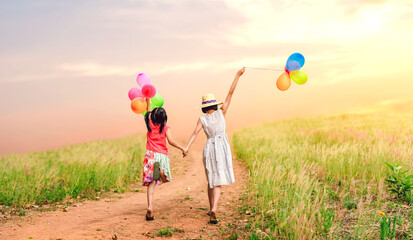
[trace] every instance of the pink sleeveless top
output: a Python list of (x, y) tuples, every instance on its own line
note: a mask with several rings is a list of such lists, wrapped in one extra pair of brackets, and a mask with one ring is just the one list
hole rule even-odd
[(149, 121), (149, 125), (151, 129), (151, 132), (147, 131), (147, 142), (146, 146), (147, 150), (150, 150), (159, 153), (163, 154), (168, 155), (168, 151), (166, 143), (166, 133), (169, 128), (169, 126), (165, 125), (164, 128), (161, 133), (159, 133), (160, 127), (162, 125), (154, 125), (150, 119)]

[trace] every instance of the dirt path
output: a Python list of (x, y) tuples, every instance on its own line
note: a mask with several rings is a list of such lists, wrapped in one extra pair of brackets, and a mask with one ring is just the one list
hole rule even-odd
[[(170, 239), (200, 239), (200, 235), (205, 239), (222, 239), (224, 236), (219, 228), (237, 221), (233, 218), (239, 215), (235, 209), (239, 204), (239, 199), (242, 195), (247, 177), (247, 169), (240, 163), (234, 160), (234, 171), (236, 178), (236, 183), (229, 186), (223, 186), (219, 209), (217, 214), (221, 221), (218, 225), (208, 224), (209, 217), (202, 208), (208, 209), (206, 189), (207, 185), (202, 160), (202, 140), (198, 140), (187, 158), (179, 161), (175, 156), (172, 161), (177, 160), (171, 165), (173, 181), (155, 188), (154, 212), (155, 221), (146, 222), (144, 218), (147, 206), (146, 197), (146, 188), (140, 188), (140, 192), (121, 194), (122, 198), (110, 198), (97, 201), (85, 201), (77, 207), (73, 206), (69, 207), (67, 213), (61, 210), (44, 213), (30, 219), (27, 217), (18, 221), (10, 221), (0, 225), (0, 239), (60, 239), (64, 240), (73, 239), (112, 239), (116, 233), (117, 239), (147, 239), (151, 237), (160, 238), (157, 234), (158, 230), (167, 228), (169, 226), (172, 230), (176, 228), (184, 231), (175, 231)], [(174, 151), (172, 155), (178, 155)]]

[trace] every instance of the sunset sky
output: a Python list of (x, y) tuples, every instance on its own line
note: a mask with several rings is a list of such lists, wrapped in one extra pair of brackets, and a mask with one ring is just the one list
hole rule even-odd
[(136, 115), (130, 110), (129, 89), (136, 86), (136, 76), (142, 72), (147, 73), (160, 94), (164, 97), (172, 134), (179, 139), (188, 139), (201, 113), (199, 107), (202, 95), (213, 92), (219, 100), (224, 100), (237, 70), (244, 66), (283, 69), (288, 56), (296, 51), (302, 53), (307, 60), (303, 68), (310, 78), (305, 85), (292, 84), (289, 90), (280, 93), (275, 84), (281, 72), (247, 69), (240, 80), (227, 115), (227, 128), (230, 133), (245, 126), (278, 119), (325, 114), (378, 111), (413, 111), (413, 1), (358, 0), (304, 1), (236, 0), (214, 1), (174, 0), (150, 1), (136, 0), (114, 1), (102, 0), (54, 1), (50, 0), (28, 1), (13, 0), (0, 3), (0, 153), (28, 152), (48, 149), (92, 140), (117, 138), (145, 131), (142, 115)]

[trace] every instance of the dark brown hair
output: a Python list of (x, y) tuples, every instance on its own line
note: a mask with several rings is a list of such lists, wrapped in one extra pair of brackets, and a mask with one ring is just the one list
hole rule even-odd
[(207, 113), (207, 111), (212, 110), (217, 110), (218, 109), (218, 105), (213, 105), (211, 106), (210, 106), (202, 108), (202, 112), (205, 113)]
[(163, 129), (167, 122), (167, 115), (165, 109), (161, 107), (157, 107), (150, 111), (145, 114), (145, 121), (148, 132), (151, 132), (152, 130), (150, 127), (149, 122), (149, 118), (151, 119), (154, 125), (161, 125), (160, 128), (159, 133), (162, 133)]

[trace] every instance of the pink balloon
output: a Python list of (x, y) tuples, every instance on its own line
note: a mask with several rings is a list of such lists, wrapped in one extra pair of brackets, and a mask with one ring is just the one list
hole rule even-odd
[(128, 95), (131, 101), (137, 97), (139, 97), (143, 98), (143, 94), (142, 94), (141, 90), (135, 87), (136, 88), (131, 88), (128, 93)]
[(136, 82), (137, 80), (137, 84), (141, 87), (142, 87), (147, 84), (150, 84), (150, 79), (148, 75), (144, 73), (140, 73), (137, 77)]
[(143, 86), (141, 91), (142, 91), (143, 96), (147, 98), (151, 98), (156, 94), (156, 90), (154, 86), (151, 84), (149, 83)]

